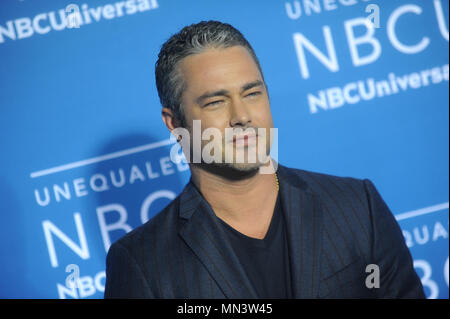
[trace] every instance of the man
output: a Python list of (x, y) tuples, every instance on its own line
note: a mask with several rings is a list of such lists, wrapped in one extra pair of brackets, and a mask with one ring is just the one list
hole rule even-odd
[[(110, 298), (416, 298), (424, 298), (423, 287), (413, 268), (411, 257), (399, 227), (386, 204), (370, 181), (339, 177), (293, 169), (279, 165), (269, 157), (271, 141), (269, 132), (273, 125), (267, 89), (258, 60), (252, 48), (239, 31), (227, 24), (210, 20), (186, 27), (172, 37), (162, 46), (156, 66), (156, 82), (162, 106), (162, 119), (173, 134), (182, 127), (193, 134), (195, 121), (200, 121), (200, 131), (215, 127), (223, 137), (215, 139), (214, 160), (193, 161), (194, 152), (188, 147), (196, 143), (192, 134), (179, 139), (190, 166), (192, 177), (182, 193), (156, 216), (112, 245), (108, 253), (105, 297)], [(261, 156), (250, 162), (250, 152), (255, 150)], [(229, 138), (226, 131), (230, 129), (238, 133)], [(233, 150), (231, 158), (226, 156), (226, 148)], [(275, 170), (261, 173), (268, 165)], [(204, 148), (208, 141), (197, 141)], [(238, 162), (238, 154), (246, 160)]]

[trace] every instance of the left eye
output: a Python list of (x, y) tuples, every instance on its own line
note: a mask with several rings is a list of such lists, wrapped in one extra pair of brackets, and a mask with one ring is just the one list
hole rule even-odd
[(262, 92), (257, 91), (250, 93), (245, 96), (252, 97), (262, 94), (260, 93)]

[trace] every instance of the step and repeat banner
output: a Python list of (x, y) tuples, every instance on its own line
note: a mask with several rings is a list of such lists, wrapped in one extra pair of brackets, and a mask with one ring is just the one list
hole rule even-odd
[[(105, 284), (105, 258), (111, 243), (151, 218), (180, 193), (190, 176), (188, 165), (170, 161), (172, 141), (162, 121), (154, 76), (154, 67), (161, 44), (182, 27), (203, 20), (218, 20), (232, 24), (248, 38), (260, 59), (269, 90), (274, 121), (278, 131), (278, 160), (284, 165), (329, 174), (371, 179), (398, 220), (428, 298), (449, 298), (449, 292), (449, 4), (449, 0), (298, 0), (294, 1), (182, 0), (1, 0), (0, 12), (0, 298), (102, 298)], [(75, 279), (78, 285), (69, 285)]]

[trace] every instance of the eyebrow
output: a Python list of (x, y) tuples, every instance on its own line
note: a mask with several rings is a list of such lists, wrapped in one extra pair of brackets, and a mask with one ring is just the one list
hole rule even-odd
[[(204, 100), (212, 97), (228, 95), (230, 91), (224, 89), (205, 93), (200, 96), (195, 100), (197, 104), (201, 104)], [(264, 86), (263, 82), (261, 80), (257, 80), (246, 84), (242, 86), (240, 91), (241, 93), (252, 88), (260, 86)]]

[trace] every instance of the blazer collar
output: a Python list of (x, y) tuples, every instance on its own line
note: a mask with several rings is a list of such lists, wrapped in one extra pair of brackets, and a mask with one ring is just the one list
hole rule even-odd
[[(291, 273), (291, 285), (294, 298), (314, 298), (318, 292), (320, 262), (322, 222), (322, 216), (319, 198), (311, 192), (306, 182), (298, 174), (279, 164), (277, 171), (284, 217), (286, 222), (288, 237), (288, 245)], [(227, 298), (257, 298), (256, 292), (226, 237), (212, 209), (191, 180), (187, 185), (180, 196), (180, 217), (186, 221), (180, 229), (179, 234), (198, 257), (222, 290)]]
[(294, 298), (303, 298), (308, 299), (315, 298), (318, 293), (320, 274), (320, 259), (322, 247), (322, 238), (323, 216), (320, 199), (309, 187), (306, 181), (300, 177), (300, 171), (295, 172), (279, 164), (277, 173), (280, 187), (280, 193), (288, 234), (288, 245), (291, 270), (291, 285)]
[(222, 291), (227, 298), (238, 299), (257, 298), (257, 294), (232, 248), (227, 239), (225, 234), (220, 226), (217, 218), (212, 209), (191, 180), (187, 185), (183, 191), (180, 198), (180, 218), (187, 220), (180, 229), (179, 233), (186, 243), (193, 251), (207, 269)]

